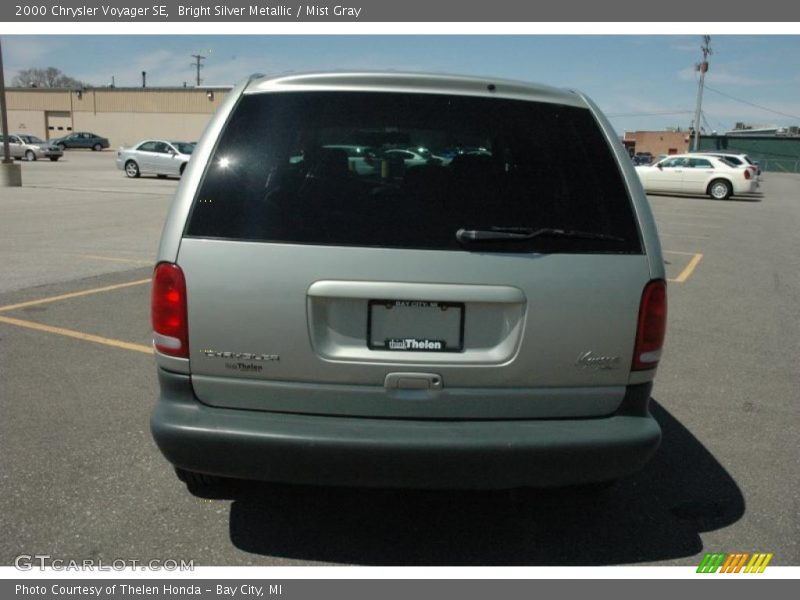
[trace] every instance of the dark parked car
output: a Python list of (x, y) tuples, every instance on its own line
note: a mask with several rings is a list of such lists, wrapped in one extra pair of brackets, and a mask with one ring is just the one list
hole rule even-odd
[(66, 136), (50, 140), (51, 144), (55, 145), (62, 150), (76, 148), (89, 148), (95, 151), (99, 151), (110, 147), (108, 139), (89, 132), (75, 132)]

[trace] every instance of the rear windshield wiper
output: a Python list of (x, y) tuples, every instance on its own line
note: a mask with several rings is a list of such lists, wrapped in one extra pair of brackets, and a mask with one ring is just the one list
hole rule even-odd
[(469, 229), (461, 228), (456, 233), (457, 240), (462, 244), (486, 242), (519, 241), (525, 241), (540, 237), (551, 237), (613, 241), (624, 242), (625, 238), (617, 236), (595, 232), (576, 230), (567, 230), (555, 228), (541, 228), (537, 229), (520, 227), (491, 227), (487, 229)]

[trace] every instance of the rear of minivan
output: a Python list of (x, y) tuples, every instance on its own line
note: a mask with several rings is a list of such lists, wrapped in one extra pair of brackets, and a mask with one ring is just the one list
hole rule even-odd
[[(642, 468), (658, 446), (661, 431), (647, 408), (667, 324), (665, 274), (655, 225), (637, 175), (610, 125), (590, 101), (579, 93), (509, 81), (416, 74), (341, 73), (252, 78), (235, 89), (210, 123), (181, 182), (164, 229), (152, 290), (154, 342), (161, 393), (150, 423), (157, 445), (184, 478), (201, 482), (206, 475), (310, 484), (455, 488), (543, 487), (613, 480)], [(372, 148), (368, 159), (351, 157), (347, 147)], [(429, 159), (404, 162), (400, 149)]]

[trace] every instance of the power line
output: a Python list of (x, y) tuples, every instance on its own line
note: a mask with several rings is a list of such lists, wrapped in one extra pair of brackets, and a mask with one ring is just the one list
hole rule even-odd
[(800, 120), (799, 116), (786, 113), (765, 107), (730, 95), (726, 93), (722, 92), (711, 87), (706, 85), (706, 89), (713, 92), (726, 97), (735, 101), (740, 102), (765, 111), (799, 120)]
[(609, 118), (630, 117), (636, 117), (640, 116), (644, 117), (651, 116), (674, 115), (686, 114), (690, 114), (693, 112), (690, 110), (678, 110), (674, 111), (652, 112), (619, 113), (609, 114), (605, 115)]

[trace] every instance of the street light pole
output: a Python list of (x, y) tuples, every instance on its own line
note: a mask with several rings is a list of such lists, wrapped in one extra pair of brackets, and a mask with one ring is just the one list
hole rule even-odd
[(701, 119), (702, 101), (704, 86), (704, 82), (705, 74), (708, 69), (708, 57), (712, 52), (710, 46), (710, 35), (703, 35), (703, 45), (701, 49), (703, 53), (703, 58), (702, 62), (696, 65), (696, 70), (700, 71), (700, 76), (698, 88), (696, 108), (694, 122), (693, 151), (698, 151), (699, 147), (700, 119)]

